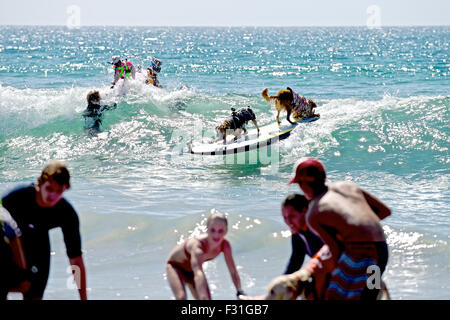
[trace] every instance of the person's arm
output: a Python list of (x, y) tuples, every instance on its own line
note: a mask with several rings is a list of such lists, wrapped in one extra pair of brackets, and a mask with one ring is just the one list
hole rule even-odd
[(234, 261), (232, 254), (232, 250), (230, 245), (228, 241), (224, 240), (223, 254), (224, 254), (225, 261), (231, 276), (232, 280), (237, 291), (237, 295), (242, 294), (244, 294), (242, 290), (240, 277), (236, 267)]
[(387, 217), (391, 214), (391, 210), (380, 200), (376, 197), (370, 193), (363, 189), (361, 189), (362, 192), (368, 204), (378, 217), (381, 220)]
[(27, 266), (25, 256), (24, 254), (22, 245), (20, 237), (16, 237), (15, 239), (10, 242), (10, 245), (13, 256), (13, 259), (19, 268), (26, 270)]
[(101, 112), (103, 112), (105, 110), (112, 110), (116, 108), (117, 107), (117, 103), (113, 103), (110, 105), (101, 105)]
[(14, 263), (18, 267), (17, 272), (17, 276), (22, 279), (17, 287), (10, 290), (12, 292), (21, 292), (22, 294), (26, 293), (29, 289), (31, 284), (29, 280), (29, 276), (28, 274), (26, 261), (21, 241), (20, 237), (17, 237), (10, 241), (10, 246)]
[(339, 224), (340, 217), (332, 212), (322, 212), (320, 213), (311, 215), (307, 219), (307, 224), (311, 231), (312, 231), (320, 237), (324, 244), (328, 245), (333, 259), (336, 263), (341, 253), (337, 240), (323, 226), (329, 226), (330, 228), (334, 228), (333, 223)]
[(112, 89), (120, 78), (120, 71), (116, 69), (115, 68), (114, 79), (111, 87)]
[(197, 292), (198, 296), (200, 300), (210, 300), (211, 297), (206, 277), (202, 268), (203, 258), (203, 252), (199, 246), (198, 242), (192, 250), (191, 255), (191, 267), (194, 274), (194, 278), (195, 288)]
[(69, 258), (70, 264), (72, 268), (74, 276), (75, 282), (77, 286), (79, 292), (80, 300), (87, 300), (86, 279), (86, 273), (84, 263), (82, 256), (80, 256), (73, 258)]
[(305, 253), (306, 255), (306, 250), (305, 245), (302, 239), (297, 235), (292, 234), (291, 238), (292, 250), (291, 256), (285, 271), (284, 274), (290, 274), (300, 269), (304, 261)]
[(67, 255), (74, 274), (75, 281), (78, 289), (81, 300), (87, 300), (86, 285), (86, 274), (84, 262), (82, 257), (80, 228), (78, 216), (72, 206), (64, 199), (60, 201), (60, 217), (63, 219), (61, 225)]

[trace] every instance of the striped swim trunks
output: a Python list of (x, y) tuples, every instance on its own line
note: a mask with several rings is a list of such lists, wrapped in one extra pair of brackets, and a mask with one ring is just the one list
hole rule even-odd
[(380, 269), (381, 273), (384, 271), (387, 261), (387, 247), (385, 242), (369, 242), (361, 243), (350, 243), (345, 245), (345, 250), (340, 256), (337, 263), (337, 267), (333, 270), (325, 295), (325, 300), (358, 300), (362, 298), (363, 294), (368, 292), (367, 280), (371, 275), (369, 267), (376, 266)]

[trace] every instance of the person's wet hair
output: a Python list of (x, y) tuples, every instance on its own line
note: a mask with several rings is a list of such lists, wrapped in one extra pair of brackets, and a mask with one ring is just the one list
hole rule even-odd
[(282, 207), (288, 206), (292, 206), (296, 211), (301, 212), (308, 208), (309, 203), (305, 196), (301, 195), (302, 194), (292, 193), (294, 194), (289, 194), (284, 200), (282, 203)]
[(227, 218), (225, 215), (225, 214), (218, 212), (213, 212), (215, 213), (211, 213), (209, 217), (208, 217), (206, 222), (206, 226), (209, 227), (210, 223), (215, 220), (220, 220), (224, 222), (227, 227), (228, 227), (228, 223)]
[(41, 175), (38, 179), (38, 184), (42, 184), (51, 179), (52, 179), (62, 186), (64, 185), (68, 188), (70, 188), (70, 174), (64, 162), (58, 161), (52, 161), (42, 171)]
[(100, 99), (100, 95), (99, 91), (95, 90), (90, 91), (87, 95), (87, 103), (89, 104), (93, 101), (98, 101)]

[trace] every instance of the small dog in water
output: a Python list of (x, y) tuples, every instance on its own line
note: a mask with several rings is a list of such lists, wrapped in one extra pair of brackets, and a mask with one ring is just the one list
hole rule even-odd
[(257, 129), (259, 135), (260, 130), (257, 123), (255, 114), (254, 113), (250, 106), (238, 108), (237, 112), (234, 108), (231, 108), (232, 114), (220, 125), (215, 128), (217, 137), (218, 138), (212, 142), (223, 140), (225, 145), (227, 134), (231, 134), (235, 136), (234, 141), (240, 138), (242, 134), (242, 130), (246, 135), (247, 131), (245, 127), (249, 120), (251, 120)]
[(301, 96), (288, 87), (288, 88), (284, 90), (280, 90), (276, 95), (268, 95), (268, 88), (266, 88), (261, 92), (261, 96), (268, 102), (275, 101), (275, 107), (277, 111), (277, 123), (280, 124), (279, 116), (281, 111), (284, 110), (287, 112), (287, 121), (294, 124), (289, 118), (292, 113), (294, 120), (298, 121), (299, 120), (309, 118), (315, 116), (320, 116), (319, 114), (315, 114), (313, 109), (317, 107), (313, 100), (309, 99), (308, 100), (303, 96)]

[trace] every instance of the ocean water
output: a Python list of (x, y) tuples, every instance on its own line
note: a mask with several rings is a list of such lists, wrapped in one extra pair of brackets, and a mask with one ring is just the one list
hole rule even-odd
[[(83, 27), (79, 29), (60, 27), (20, 27), (0, 26), (0, 195), (17, 186), (34, 182), (47, 162), (52, 159), (66, 160), (72, 174), (72, 187), (65, 195), (79, 213), (90, 299), (173, 299), (165, 275), (165, 262), (170, 251), (178, 242), (203, 231), (206, 215), (215, 210), (228, 214), (230, 229), (228, 235), (245, 292), (252, 295), (262, 294), (270, 280), (283, 272), (290, 255), (290, 234), (281, 217), (280, 205), (287, 193), (300, 192), (297, 186), (286, 186), (297, 160), (305, 156), (318, 157), (326, 166), (329, 182), (344, 180), (354, 181), (380, 198), (392, 209), (392, 215), (382, 222), (388, 239), (390, 258), (384, 277), (393, 299), (448, 299), (450, 290), (450, 194), (449, 189), (450, 27), (353, 28), (153, 28)], [(229, 112), (230, 107), (252, 105), (260, 125), (275, 122), (275, 110), (259, 96), (266, 86), (271, 95), (288, 86), (317, 102), (321, 120), (297, 127), (289, 138), (267, 149), (231, 157), (215, 156), (195, 156), (184, 152), (188, 141), (212, 138), (213, 129)], [(52, 264), (45, 299), (78, 299), (70, 274), (60, 229), (51, 232)], [(163, 61), (160, 79), (163, 90), (143, 84), (143, 76), (110, 89), (113, 73), (108, 63), (113, 55), (119, 55), (145, 68), (153, 55)], [(86, 93), (97, 88), (106, 102), (118, 102), (117, 109), (105, 112), (102, 133), (89, 137), (84, 131), (82, 113), (86, 106)], [(204, 264), (213, 299), (234, 299), (235, 292), (223, 259), (219, 258)]]

